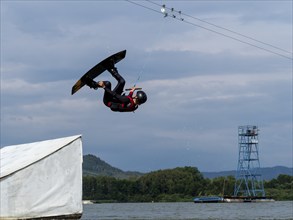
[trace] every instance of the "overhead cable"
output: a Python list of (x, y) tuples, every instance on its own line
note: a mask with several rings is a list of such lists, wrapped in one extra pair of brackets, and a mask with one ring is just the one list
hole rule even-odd
[[(252, 40), (257, 42), (271, 47), (289, 54), (292, 55), (292, 52), (289, 51), (273, 45), (256, 39), (254, 38), (240, 33), (218, 25), (212, 23), (202, 19), (198, 18), (194, 16), (189, 15), (180, 11), (178, 11), (173, 8), (169, 8), (166, 6), (164, 6), (167, 9), (172, 12), (175, 12), (181, 15), (181, 16), (183, 15), (185, 16), (193, 19), (204, 23), (215, 27), (229, 32), (245, 38)], [(146, 1), (151, 3), (157, 6), (163, 7), (159, 4), (155, 2), (148, 0), (146, 0)], [(180, 20), (184, 21), (181, 19), (180, 19)]]
[(159, 9), (155, 9), (151, 7), (141, 4), (142, 0), (140, 3), (129, 0), (124, 0), (126, 1), (137, 6), (150, 10), (157, 13), (165, 15), (163, 16), (165, 17), (169, 17), (185, 23), (193, 26), (198, 27), (217, 34), (234, 40), (251, 46), (262, 50), (282, 57), (288, 59), (293, 60), (291, 56), (285, 55), (279, 52), (274, 51), (271, 49), (264, 48), (263, 46), (259, 46), (254, 43), (249, 42), (234, 36), (229, 35), (226, 33), (221, 32), (217, 30), (215, 30), (209, 27), (209, 28), (203, 26), (187, 20), (185, 17), (200, 21), (207, 24), (229, 32), (234, 34), (262, 44), (286, 53), (292, 55), (292, 52), (290, 52), (281, 48), (275, 46), (256, 39), (240, 33), (231, 30), (214, 24), (195, 17), (187, 14), (180, 11), (178, 11), (173, 8), (166, 7), (166, 5), (161, 5), (155, 2), (153, 2), (148, 0), (144, 1), (160, 7)]

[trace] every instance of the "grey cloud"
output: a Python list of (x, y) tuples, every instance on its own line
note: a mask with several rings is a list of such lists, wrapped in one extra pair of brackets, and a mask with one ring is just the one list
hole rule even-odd
[[(202, 170), (207, 171), (234, 169), (237, 161), (237, 125), (254, 124), (259, 125), (261, 132), (262, 163), (268, 166), (281, 165), (290, 165), (291, 161), (283, 152), (292, 150), (292, 124), (289, 123), (292, 118), (292, 69), (291, 62), (282, 58), (227, 39), (223, 40), (218, 36), (170, 19), (166, 20), (161, 16), (123, 1), (105, 1), (17, 2), (2, 2), (4, 12), (1, 18), (3, 44), (1, 48), (2, 57), (1, 68), (1, 146), (30, 142), (76, 134), (83, 134), (84, 153), (96, 154), (108, 162), (123, 169), (147, 171), (184, 165), (197, 166)], [(279, 30), (282, 39), (290, 39), (291, 34), (286, 28), (291, 21), (286, 20), (288, 12), (287, 3), (259, 2), (216, 2), (167, 1), (167, 4), (192, 15), (201, 16), (214, 22), (212, 15), (224, 15), (218, 22), (240, 25), (238, 31), (244, 27), (251, 33), (260, 33)], [(111, 54), (124, 49), (128, 51), (125, 59), (118, 64), (118, 68), (127, 81), (127, 86), (133, 85), (140, 76), (137, 85), (143, 87), (148, 94), (149, 100), (134, 113), (126, 114), (113, 113), (102, 104), (103, 90), (94, 91), (86, 87), (72, 97), (70, 93), (71, 87), (80, 76), (98, 62)], [(264, 11), (264, 16), (254, 14), (248, 9), (256, 6)], [(272, 16), (284, 11), (284, 16), (271, 22)], [(260, 31), (257, 24), (261, 20), (268, 22)], [(99, 79), (113, 80), (106, 71)], [(269, 34), (268, 38), (280, 41)], [(281, 41), (287, 46), (291, 42)]]

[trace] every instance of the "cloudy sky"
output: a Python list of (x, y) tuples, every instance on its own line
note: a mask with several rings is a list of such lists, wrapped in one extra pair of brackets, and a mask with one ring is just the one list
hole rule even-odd
[[(94, 154), (114, 166), (126, 170), (146, 172), (159, 169), (172, 168), (180, 166), (196, 166), (201, 171), (219, 171), (236, 169), (238, 157), (238, 125), (256, 125), (260, 128), (259, 145), (261, 167), (281, 165), (292, 167), (292, 1), (130, 1), (47, 1), (1, 1), (1, 147), (6, 146), (82, 134), (84, 154)], [(71, 97), (71, 87), (90, 68), (108, 56), (127, 48), (127, 57), (116, 66), (126, 80), (128, 88), (136, 83), (148, 93), (148, 102), (140, 107), (135, 113), (114, 113), (102, 104), (103, 89), (96, 91), (85, 87)], [(109, 80), (116, 83), (106, 71), (96, 80)], [(164, 3), (169, 16), (165, 18), (160, 11)], [(174, 8), (173, 12), (168, 8)]]

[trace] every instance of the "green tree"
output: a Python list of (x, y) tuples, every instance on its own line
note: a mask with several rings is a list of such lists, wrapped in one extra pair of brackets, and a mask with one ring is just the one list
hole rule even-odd
[(83, 177), (83, 195), (84, 199), (91, 200), (95, 199), (94, 198), (94, 195), (97, 190), (97, 181), (95, 177), (90, 176), (87, 176)]
[(138, 179), (139, 183), (140, 182), (142, 193), (151, 195), (154, 199), (162, 194), (176, 194), (193, 196), (198, 194), (203, 189), (206, 182), (203, 177), (201, 173), (196, 168), (192, 167), (180, 167), (173, 169), (161, 170), (149, 173), (145, 175)]
[[(180, 167), (172, 169), (160, 170), (148, 173), (137, 179), (117, 179), (113, 177), (101, 176), (83, 176), (83, 199), (103, 201), (120, 202), (138, 202), (161, 201), (191, 201), (194, 196), (207, 195), (233, 195), (235, 180), (234, 176), (220, 177), (212, 179), (204, 179), (202, 174), (195, 167)], [(267, 196), (271, 196), (277, 200), (293, 200), (293, 192), (292, 188), (293, 184), (293, 176), (283, 175), (279, 175), (277, 178), (270, 181), (265, 181), (264, 183)]]

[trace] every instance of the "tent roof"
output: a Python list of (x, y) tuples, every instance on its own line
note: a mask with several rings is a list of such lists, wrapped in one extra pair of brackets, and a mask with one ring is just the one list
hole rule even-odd
[(2, 178), (20, 170), (50, 155), (80, 138), (81, 138), (81, 135), (77, 135), (73, 136), (61, 138), (43, 141), (25, 144), (7, 146), (0, 149), (0, 178)]

